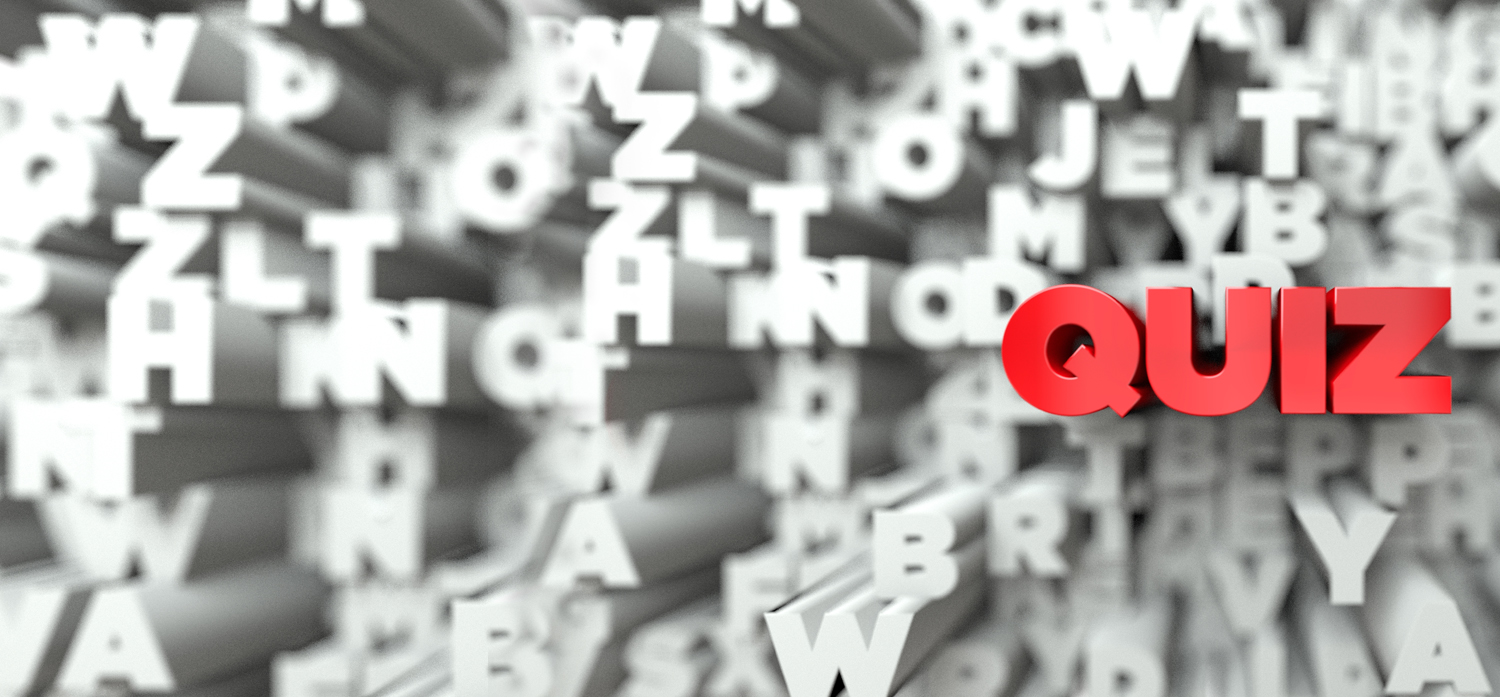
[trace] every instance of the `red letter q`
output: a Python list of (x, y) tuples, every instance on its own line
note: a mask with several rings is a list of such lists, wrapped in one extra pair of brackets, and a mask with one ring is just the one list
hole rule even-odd
[[(1017, 393), (1031, 405), (1055, 415), (1074, 416), (1089, 414), (1108, 407), (1123, 417), (1144, 398), (1145, 391), (1130, 384), (1139, 377), (1142, 347), (1140, 322), (1126, 306), (1102, 291), (1090, 287), (1070, 284), (1051, 287), (1029, 298), (1014, 311), (1003, 337), (1002, 358), (1006, 374)], [(1086, 335), (1093, 347), (1076, 343)]]

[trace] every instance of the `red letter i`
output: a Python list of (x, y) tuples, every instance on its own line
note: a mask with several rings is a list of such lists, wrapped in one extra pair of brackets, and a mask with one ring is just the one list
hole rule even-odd
[(1277, 328), (1278, 351), (1280, 362), (1278, 389), (1280, 411), (1284, 414), (1321, 414), (1327, 411), (1326, 391), (1327, 387), (1327, 303), (1325, 289), (1314, 287), (1289, 287), (1280, 289)]

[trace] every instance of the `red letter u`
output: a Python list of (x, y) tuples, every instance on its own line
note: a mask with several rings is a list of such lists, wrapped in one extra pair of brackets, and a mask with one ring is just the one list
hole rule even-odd
[(1222, 369), (1212, 374), (1205, 374), (1200, 370), (1195, 353), (1195, 316), (1190, 288), (1151, 288), (1147, 290), (1147, 323), (1145, 359), (1148, 378), (1154, 392), (1165, 405), (1184, 413), (1202, 416), (1216, 416), (1236, 412), (1248, 406), (1261, 395), (1268, 380), (1272, 363), (1271, 290), (1265, 287), (1227, 288), (1225, 359)]

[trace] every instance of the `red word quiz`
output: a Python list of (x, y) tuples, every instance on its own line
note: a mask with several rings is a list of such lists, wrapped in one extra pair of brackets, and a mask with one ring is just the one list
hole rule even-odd
[(1450, 318), (1450, 293), (1448, 288), (1281, 288), (1275, 292), (1258, 286), (1226, 290), (1227, 322), (1222, 360), (1211, 366), (1200, 357), (1191, 288), (1148, 288), (1145, 321), (1107, 293), (1086, 286), (1064, 285), (1049, 288), (1024, 301), (1011, 318), (1003, 340), (1002, 359), (1013, 386), (1028, 403), (1054, 415), (1078, 416), (1109, 408), (1122, 416), (1153, 398), (1178, 411), (1199, 416), (1223, 416), (1249, 407), (1271, 384), (1282, 414), (1350, 414), (1451, 413), (1451, 377), (1401, 374)]

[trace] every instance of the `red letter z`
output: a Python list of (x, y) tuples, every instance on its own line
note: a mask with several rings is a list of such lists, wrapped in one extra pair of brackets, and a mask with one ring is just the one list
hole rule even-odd
[(1406, 376), (1400, 375), (1450, 318), (1450, 289), (1434, 287), (1359, 287), (1334, 289), (1327, 294), (1334, 326), (1354, 328), (1354, 343), (1333, 361), (1329, 382), (1331, 406), (1334, 413), (1391, 414), (1396, 413), (1451, 413), (1451, 378), (1446, 376)]

